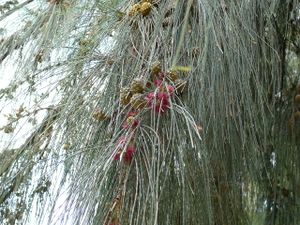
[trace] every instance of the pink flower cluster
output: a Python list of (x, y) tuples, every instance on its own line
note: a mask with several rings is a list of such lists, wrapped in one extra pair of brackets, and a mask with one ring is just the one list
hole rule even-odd
[[(171, 97), (174, 93), (175, 90), (173, 86), (168, 84), (161, 79), (157, 79), (153, 81), (153, 82), (156, 87), (154, 91), (148, 93), (145, 99), (147, 102), (148, 107), (154, 111), (159, 114), (167, 112), (170, 107)], [(131, 161), (136, 151), (136, 148), (133, 142), (126, 137), (122, 135), (117, 142), (117, 147), (118, 151), (114, 156), (114, 160), (119, 161), (120, 159), (127, 163)], [(125, 122), (121, 125), (123, 129), (130, 130), (134, 135), (134, 129), (140, 124), (140, 120), (137, 119), (137, 112), (131, 111), (127, 114)], [(163, 78), (164, 74), (161, 74), (161, 78)]]
[(160, 80), (162, 80), (166, 77), (166, 73), (164, 72), (159, 72), (157, 76)]
[(146, 100), (148, 105), (151, 109), (157, 113), (164, 113), (169, 109), (170, 105), (170, 98), (174, 93), (174, 87), (171, 85), (164, 85), (163, 81), (161, 80), (154, 80), (154, 83), (156, 86), (157, 87), (155, 91), (151, 92), (146, 96)]
[[(134, 143), (126, 137), (125, 136), (121, 136), (118, 140), (117, 142), (117, 146), (118, 150), (114, 157), (114, 160), (119, 161), (122, 156), (122, 160), (127, 163), (131, 162), (132, 159), (136, 151), (136, 149)], [(130, 111), (127, 115), (126, 119), (122, 126), (125, 129), (129, 130), (129, 129), (133, 130), (140, 124), (140, 120), (136, 119), (137, 114), (138, 113), (134, 111)]]
[[(121, 136), (123, 137), (120, 137), (117, 143), (118, 151), (115, 155), (114, 158), (114, 160), (119, 161), (122, 154), (123, 156), (123, 160), (126, 162), (131, 162), (132, 159), (136, 151), (136, 150), (135, 146), (131, 143), (130, 144), (129, 142), (127, 146), (127, 140), (128, 141), (126, 137), (125, 136)], [(125, 147), (127, 149), (124, 151)]]

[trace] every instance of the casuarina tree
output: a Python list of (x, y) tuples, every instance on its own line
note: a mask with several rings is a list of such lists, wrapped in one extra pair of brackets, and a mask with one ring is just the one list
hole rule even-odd
[(300, 82), (299, 78), (300, 36), (300, 4), (298, 0), (91, 0), (46, 0), (6, 1), (0, 3), (0, 51), (1, 77), (0, 104), (1, 108), (0, 127), (0, 220), (1, 224), (79, 224), (124, 225), (300, 225)]

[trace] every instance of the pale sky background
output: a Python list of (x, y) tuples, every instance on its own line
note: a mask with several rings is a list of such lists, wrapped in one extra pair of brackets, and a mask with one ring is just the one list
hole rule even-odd
[[(14, 132), (10, 134), (6, 134), (2, 131), (0, 131), (0, 152), (7, 148), (15, 148), (21, 145), (25, 141), (33, 127), (24, 118), (21, 122), (17, 128)], [(23, 103), (28, 106), (32, 105), (29, 100), (26, 102), (22, 95), (18, 95), (17, 99), (6, 101), (0, 100), (0, 127), (4, 127), (7, 123), (7, 118), (4, 116), (13, 112)], [(14, 77), (17, 69), (17, 65), (16, 61), (13, 56), (12, 58), (4, 60), (4, 61), (0, 66), (0, 89), (8, 87), (10, 83)], [(0, 21), (0, 30), (5, 26), (5, 32), (0, 33), (0, 39), (4, 37), (8, 37), (24, 24), (24, 21), (20, 21), (23, 15), (19, 13), (14, 13), (7, 19)], [(37, 209), (35, 203), (33, 203), (32, 208), (32, 214), (27, 222), (19, 221), (19, 224), (42, 225), (47, 224), (47, 216), (43, 219), (41, 223), (38, 223), (34, 215)], [(63, 165), (58, 167), (57, 171), (52, 177), (52, 181), (57, 181), (52, 183), (50, 192), (59, 188), (59, 183), (62, 177)], [(67, 196), (66, 190), (62, 190), (62, 194), (58, 199), (56, 210), (58, 213), (57, 215), (64, 212), (65, 208), (64, 203)], [(33, 177), (32, 183), (33, 187), (37, 185), (37, 181), (35, 177)], [(41, 121), (46, 113), (41, 113), (37, 119)], [(57, 218), (50, 224), (59, 224)], [(0, 0), (0, 5), (7, 1), (4, 0)], [(49, 100), (53, 99), (53, 95), (50, 95)], [(48, 200), (49, 204), (53, 199), (51, 200), (52, 196)], [(11, 142), (12, 138), (14, 138), (14, 143)], [(48, 192), (46, 195), (50, 196)], [(25, 1), (21, 0), (20, 3)], [(48, 84), (43, 84), (46, 86)]]

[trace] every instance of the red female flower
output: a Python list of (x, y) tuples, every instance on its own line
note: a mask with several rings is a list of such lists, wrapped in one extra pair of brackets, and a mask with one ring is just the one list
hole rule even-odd
[[(119, 161), (121, 156), (121, 154), (125, 162), (130, 162), (132, 159), (136, 151), (136, 149), (132, 143), (129, 143), (129, 145), (127, 147), (126, 146), (128, 140), (128, 138), (124, 136), (123, 136), (119, 138), (117, 142), (117, 148), (119, 149), (115, 155), (114, 158), (114, 160)], [(125, 147), (126, 147), (126, 150), (125, 151)]]
[(128, 146), (125, 153), (124, 154), (124, 161), (126, 162), (130, 162), (132, 159), (136, 151), (135, 147), (133, 146)]
[(124, 129), (128, 129), (130, 128), (134, 129), (139, 125), (140, 121), (136, 119), (135, 120), (135, 116), (138, 114), (136, 112), (132, 111), (128, 113), (126, 121), (124, 122), (122, 126)]
[(150, 92), (146, 97), (147, 102), (149, 107), (153, 108), (151, 109), (158, 113), (164, 113), (168, 109), (170, 105), (170, 101), (169, 96), (168, 94), (164, 92), (160, 92), (156, 93), (154, 92)]
[(153, 81), (156, 87), (160, 88), (162, 85), (163, 81), (159, 79), (157, 79)]
[(129, 145), (124, 153), (123, 152), (121, 149), (119, 150), (118, 151), (114, 157), (115, 162), (116, 161), (119, 161), (122, 153), (123, 153), (123, 158), (125, 162), (131, 162), (132, 159), (136, 151), (136, 148), (135, 147), (131, 145), (130, 147)]
[(166, 75), (166, 73), (164, 72), (159, 72), (158, 76), (160, 79), (164, 79)]
[(167, 85), (167, 90), (170, 95), (173, 95), (175, 90), (173, 86), (171, 85)]
[(153, 81), (155, 82), (154, 83), (157, 88), (159, 88), (160, 92), (167, 92), (171, 95), (173, 95), (173, 94), (175, 90), (175, 88), (171, 85), (165, 85), (163, 84), (163, 80), (157, 79)]
[(121, 150), (120, 150), (115, 154), (114, 159), (115, 161), (119, 161), (120, 160)]
[(163, 81), (159, 80), (155, 80), (154, 82), (155, 84), (158, 88), (158, 92), (151, 92), (146, 96), (146, 100), (148, 104), (148, 106), (152, 108), (152, 110), (153, 110), (158, 113), (163, 113), (167, 111), (169, 109), (170, 105), (170, 96), (174, 94), (174, 87), (171, 85), (163, 85)]
[(118, 147), (122, 147), (126, 144), (127, 140), (127, 137), (123, 136), (121, 136), (117, 141), (117, 143)]

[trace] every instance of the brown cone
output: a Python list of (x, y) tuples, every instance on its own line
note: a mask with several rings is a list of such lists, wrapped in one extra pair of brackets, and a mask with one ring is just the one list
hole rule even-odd
[(130, 102), (130, 98), (131, 100), (132, 95), (130, 91), (130, 88), (126, 87), (125, 87), (121, 89), (120, 96), (120, 103), (123, 105), (128, 105)]
[(141, 93), (144, 91), (144, 81), (141, 79), (134, 79), (131, 84), (130, 89), (130, 90), (132, 94)]
[(138, 110), (143, 109), (146, 105), (147, 103), (145, 99), (144, 99), (142, 94), (134, 94), (131, 99), (130, 103), (133, 109)]

